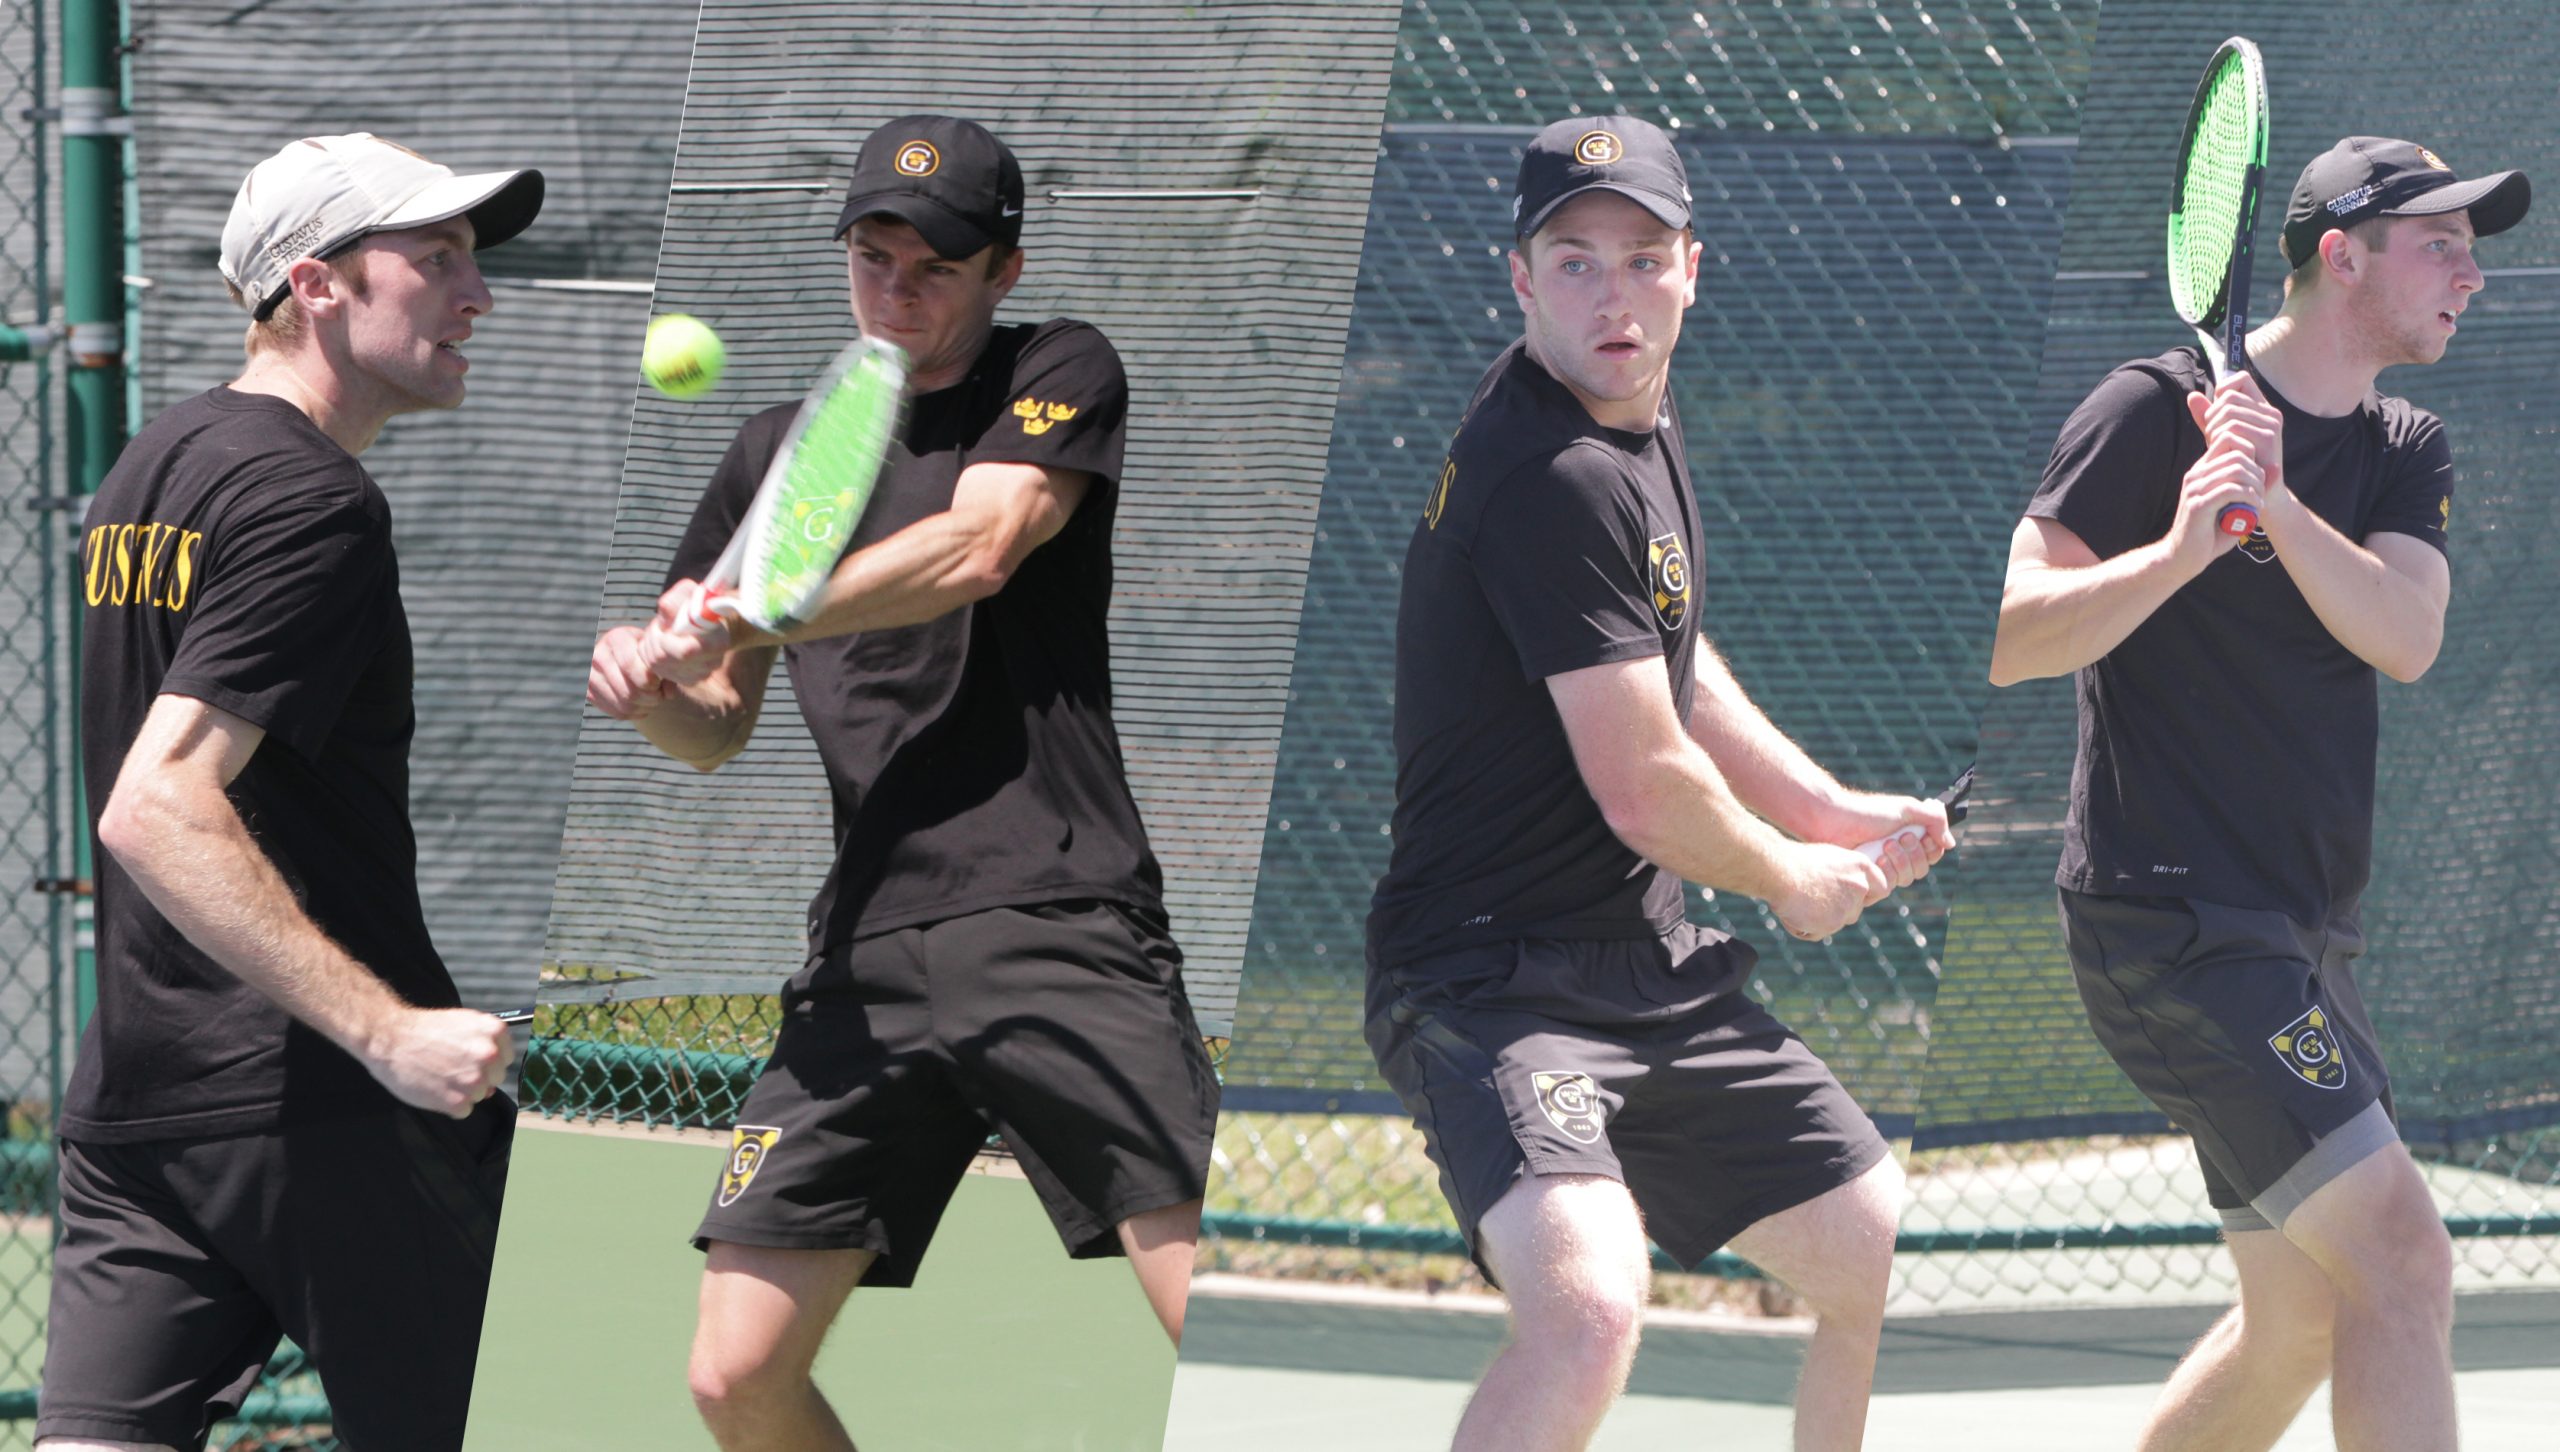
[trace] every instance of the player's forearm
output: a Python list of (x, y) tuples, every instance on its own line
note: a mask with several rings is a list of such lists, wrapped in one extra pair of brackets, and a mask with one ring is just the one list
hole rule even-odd
[(998, 509), (954, 509), (926, 518), (846, 558), (836, 568), (810, 620), (775, 637), (742, 628), (737, 634), (744, 641), (804, 641), (923, 623), (990, 596), (1004, 585), (1024, 553), (1020, 523)]
[(165, 919), (200, 950), (294, 1017), (368, 1063), (379, 1057), (392, 1023), (409, 1005), (312, 922), (220, 791), (129, 775), (118, 783), (100, 819), (99, 839)]
[(1741, 806), (1801, 839), (1827, 839), (1829, 818), (1843, 794), (1839, 783), (1771, 722), (1749, 697), (1714, 650), (1701, 639), (1694, 700), (1686, 725), (1689, 735), (1708, 754)]
[(1604, 820), (1629, 849), (1684, 880), (1709, 888), (1766, 900), (1777, 896), (1784, 886), (1782, 859), (1792, 844), (1778, 831), (1743, 805), (1716, 761), (1695, 743), (1683, 742), (1684, 748), (1638, 763), (1629, 789), (1602, 803)]
[(2409, 683), (2425, 673), (2440, 652), (2445, 606), (2431, 592), (2372, 552), (2344, 536), (2289, 495), (2272, 494), (2261, 521), (2277, 557), (2323, 625), (2353, 654), (2395, 680)]
[(2089, 566), (2062, 566), (2012, 559), (2003, 590), (1988, 677), (1996, 687), (2029, 679), (2068, 675), (2100, 659), (2129, 636), (2178, 589), (2194, 577), (2162, 539)]

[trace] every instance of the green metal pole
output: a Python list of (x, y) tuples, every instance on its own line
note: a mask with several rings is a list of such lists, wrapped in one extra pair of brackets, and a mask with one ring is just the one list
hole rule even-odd
[[(122, 21), (119, 0), (61, 0), (62, 84), (59, 98), (63, 163), (67, 422), (66, 479), (75, 498), (93, 494), (126, 440), (124, 159), (131, 124), (121, 105)], [(85, 894), (76, 919), (76, 1022), (84, 1026), (95, 1004), (94, 926)], [(75, 876), (82, 885), (94, 880), (87, 806), (79, 772), (74, 771)], [(78, 716), (80, 600), (75, 600), (69, 636), (75, 722)]]
[(0, 362), (26, 362), (40, 357), (58, 340), (56, 329), (40, 325), (21, 327), (0, 324)]

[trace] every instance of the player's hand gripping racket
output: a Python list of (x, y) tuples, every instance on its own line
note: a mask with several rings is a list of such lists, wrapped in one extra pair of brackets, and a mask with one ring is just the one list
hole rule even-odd
[[(1968, 811), (1968, 797), (1975, 778), (1975, 767), (1969, 764), (1952, 783), (1935, 796), (1946, 807), (1948, 825), (1952, 827), (1965, 819)], [(1879, 862), (1888, 845), (1898, 842), (1916, 840), (1923, 835), (1921, 827), (1910, 826), (1860, 845), (1855, 850), (1872, 862)]]
[[(2180, 318), (2197, 331), (2218, 386), (2245, 368), (2252, 244), (2268, 146), (2268, 108), (2263, 67), (2258, 49), (2246, 38), (2232, 37), (2216, 51), (2195, 94), (2180, 151), (2167, 225), (2167, 263), (2172, 299)], [(2217, 529), (2243, 538), (2258, 528), (2257, 510), (2249, 504), (2230, 504), (2218, 512)]]
[(864, 338), (841, 351), (814, 385), (781, 444), (735, 534), (711, 569), (684, 622), (699, 635), (722, 627), (722, 617), (741, 619), (770, 633), (795, 622), (819, 596), (867, 508), (886, 450), (900, 432), (907, 368), (905, 355), (892, 345)]

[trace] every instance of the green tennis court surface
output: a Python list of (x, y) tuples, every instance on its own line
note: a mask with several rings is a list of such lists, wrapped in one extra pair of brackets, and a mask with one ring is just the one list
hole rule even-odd
[[(1009, 1176), (972, 1174), (963, 1182), (912, 1291), (856, 1291), (819, 1360), (818, 1381), (864, 1448), (1047, 1452), (1156, 1452), (1174, 1359), (1124, 1261), (1069, 1262), (1027, 1185)], [(721, 1164), (725, 1136), (568, 1132), (528, 1115), (516, 1147), (467, 1440), (472, 1452), (651, 1452), (709, 1447), (684, 1379), (701, 1258), (687, 1243)]]
[[(1163, 1452), (1400, 1452), (1446, 1445), (1475, 1378), (1497, 1349), (1504, 1325), (1497, 1315), (1400, 1305), (1195, 1295)], [(2218, 1313), (2216, 1307), (2177, 1306), (1903, 1317), (1888, 1322), (1867, 1444), (1900, 1452), (2099, 1452), (2128, 1446), (2174, 1362)], [(1732, 1452), (1785, 1448), (1800, 1342), (1786, 1333), (1649, 1325), (1627, 1395), (1603, 1427), (1594, 1452), (1642, 1452), (1706, 1442)], [(2457, 1385), (2466, 1444), (2486, 1448), (2545, 1446), (2560, 1409), (2560, 1294), (2525, 1292), (2463, 1297), (2456, 1326)], [(2278, 1452), (2313, 1452), (2333, 1446), (2322, 1393), (2279, 1445)]]

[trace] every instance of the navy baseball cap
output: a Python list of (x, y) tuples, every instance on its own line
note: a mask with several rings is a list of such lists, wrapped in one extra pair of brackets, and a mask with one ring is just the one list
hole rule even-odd
[(834, 234), (839, 241), (864, 216), (887, 215), (911, 224), (940, 257), (954, 260), (969, 257), (995, 243), (1019, 245), (1024, 204), (1024, 184), (1018, 161), (1004, 144), (977, 123), (948, 116), (916, 115), (894, 119), (873, 132), (862, 144)]
[(1523, 152), (1515, 193), (1515, 237), (1524, 239), (1534, 235), (1561, 206), (1589, 190), (1608, 190), (1635, 201), (1666, 226), (1680, 229), (1690, 224), (1691, 197), (1682, 160), (1666, 132), (1646, 121), (1622, 115), (1562, 120), (1545, 127)]
[(2344, 139), (2305, 166), (2289, 202), (2281, 243), (2287, 262), (2298, 267), (2312, 259), (2321, 235), (2378, 216), (2429, 216), (2468, 211), (2475, 235), (2484, 238), (2511, 228), (2525, 218), (2531, 199), (2529, 180), (2519, 171), (2505, 171), (2465, 182), (2433, 151), (2408, 141), (2356, 135)]

